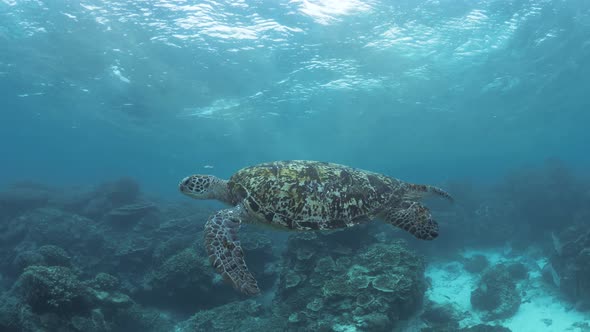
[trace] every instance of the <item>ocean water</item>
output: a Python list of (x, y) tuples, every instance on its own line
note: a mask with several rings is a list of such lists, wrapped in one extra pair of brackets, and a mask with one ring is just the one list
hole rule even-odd
[[(389, 0), (192, 1), (174, 0), (134, 1), (78, 1), (0, 0), (0, 258), (0, 331), (253, 331), (457, 331), (482, 324), (502, 326), (513, 331), (590, 331), (590, 178), (590, 131), (590, 2), (583, 0)], [(226, 206), (191, 199), (178, 192), (178, 181), (193, 173), (206, 173), (227, 179), (240, 168), (268, 161), (301, 159), (333, 162), (385, 174), (405, 181), (441, 186), (455, 197), (454, 204), (426, 201), (441, 229), (435, 241), (420, 241), (383, 223), (352, 227), (339, 233), (318, 233), (317, 245), (305, 242), (299, 233), (244, 227), (243, 242), (251, 243), (245, 258), (260, 283), (263, 295), (253, 299), (239, 294), (217, 276), (207, 262), (201, 231), (209, 215)], [(46, 297), (30, 295), (28, 280), (69, 280), (87, 295), (68, 297), (45, 289)], [(375, 266), (360, 258), (375, 252), (378, 245), (422, 258), (424, 266), (398, 272), (417, 257)], [(367, 283), (353, 292), (333, 294), (322, 280), (359, 272)], [(516, 309), (498, 309), (488, 288), (508, 282), (507, 296), (518, 297)], [(302, 268), (303, 251), (313, 251), (311, 267), (328, 257), (336, 263), (331, 274)], [(404, 294), (401, 289), (385, 290), (375, 280), (397, 274), (409, 281)], [(119, 287), (102, 288), (90, 282), (101, 272), (116, 277)], [(51, 261), (45, 248), (64, 250), (67, 264)], [(469, 267), (475, 254), (489, 262), (480, 269)], [(512, 265), (526, 269), (526, 278), (510, 274)], [(56, 272), (58, 264), (69, 270)], [(353, 281), (341, 280), (342, 288)]]

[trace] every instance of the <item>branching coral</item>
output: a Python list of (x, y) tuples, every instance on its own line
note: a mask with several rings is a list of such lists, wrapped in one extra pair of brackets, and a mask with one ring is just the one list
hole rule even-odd
[(17, 283), (17, 287), (26, 303), (32, 306), (33, 310), (41, 312), (45, 311), (84, 310), (85, 308), (88, 293), (86, 288), (69, 268), (57, 266), (48, 267), (44, 266), (29, 266), (20, 277)]

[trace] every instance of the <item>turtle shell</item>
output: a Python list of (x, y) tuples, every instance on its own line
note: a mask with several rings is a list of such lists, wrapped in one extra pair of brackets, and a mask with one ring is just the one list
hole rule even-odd
[(299, 160), (297, 161), (280, 161), (261, 164), (241, 169), (230, 178), (228, 185), (236, 204), (241, 201), (258, 222), (299, 230), (314, 229), (329, 229), (346, 227), (372, 219), (383, 210), (384, 205), (394, 199), (401, 186), (401, 181), (376, 173), (332, 163)]

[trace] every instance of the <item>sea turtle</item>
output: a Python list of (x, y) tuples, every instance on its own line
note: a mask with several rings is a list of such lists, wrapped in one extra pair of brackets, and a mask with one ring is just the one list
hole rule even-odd
[(419, 239), (432, 240), (438, 236), (438, 227), (427, 208), (417, 201), (428, 194), (436, 194), (453, 201), (450, 195), (437, 187), (407, 183), (397, 179), (380, 174), (338, 164), (314, 161), (295, 160), (269, 162), (241, 169), (228, 180), (221, 179), (211, 175), (193, 175), (185, 178), (178, 184), (181, 192), (195, 199), (215, 199), (233, 206), (212, 214), (205, 225), (205, 243), (210, 262), (219, 273), (238, 290), (249, 295), (259, 294), (257, 282), (247, 268), (238, 236), (239, 227), (243, 223), (270, 225), (287, 230), (322, 230), (348, 227), (378, 218), (409, 232)]

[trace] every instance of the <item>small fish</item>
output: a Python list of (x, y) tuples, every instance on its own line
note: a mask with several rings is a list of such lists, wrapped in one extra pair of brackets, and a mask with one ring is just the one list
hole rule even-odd
[(215, 167), (211, 165), (204, 165), (203, 168), (207, 169), (211, 169)]

